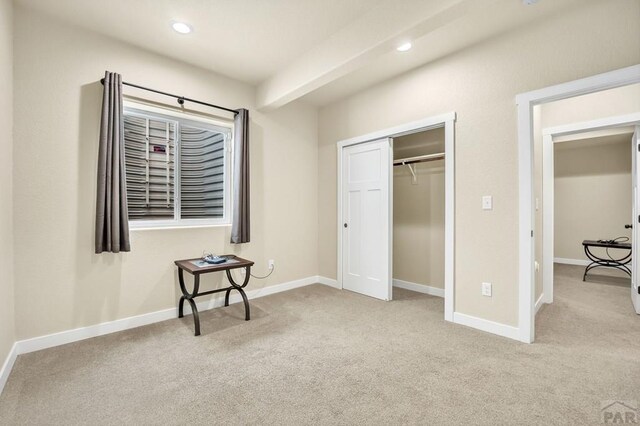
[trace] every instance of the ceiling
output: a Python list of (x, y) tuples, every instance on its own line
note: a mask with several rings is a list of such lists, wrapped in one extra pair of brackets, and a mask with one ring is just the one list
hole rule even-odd
[[(140, 0), (17, 0), (19, 4), (57, 18), (68, 23), (192, 64), (199, 66), (250, 84), (257, 84), (272, 75), (308, 49), (331, 35), (366, 11), (384, 0)], [(173, 21), (186, 22), (194, 28), (193, 33), (186, 35), (177, 34), (170, 26)]]
[[(79, 0), (16, 0), (19, 4), (69, 23), (256, 86), (258, 108), (273, 109), (300, 98), (316, 105), (325, 105), (374, 84), (492, 37), (590, 0), (542, 0), (535, 5), (525, 6), (521, 0), (201, 0), (120, 0), (99, 1)], [(193, 33), (182, 36), (170, 28), (173, 21), (188, 22), (194, 29)], [(409, 52), (399, 53), (394, 49), (397, 45), (410, 39), (415, 46)]]

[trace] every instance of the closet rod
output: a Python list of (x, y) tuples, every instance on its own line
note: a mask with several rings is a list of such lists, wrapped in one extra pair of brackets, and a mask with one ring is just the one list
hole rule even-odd
[[(161, 91), (154, 89), (149, 88), (135, 84), (122, 81), (122, 84), (128, 86), (160, 94), (166, 96), (175, 98), (177, 100), (178, 104), (183, 105), (185, 101), (187, 101), (198, 104), (226, 111), (231, 113), (238, 114), (238, 111), (236, 110), (200, 101), (182, 96), (180, 96)], [(104, 86), (104, 77), (100, 81)]]
[(405, 165), (422, 162), (433, 161), (445, 158), (445, 153), (436, 153), (434, 154), (430, 154), (412, 157), (402, 159), (398, 159), (393, 162), (394, 166), (401, 165)]

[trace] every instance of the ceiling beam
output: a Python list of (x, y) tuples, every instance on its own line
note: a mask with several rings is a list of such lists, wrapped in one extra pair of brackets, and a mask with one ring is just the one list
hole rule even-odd
[(487, 1), (467, 0), (405, 0), (386, 2), (371, 10), (353, 23), (339, 31), (258, 86), (256, 103), (259, 109), (268, 110), (280, 107), (313, 91), (363, 66), (380, 55), (388, 52), (404, 42), (417, 39), (449, 24), (480, 8), (487, 6)]

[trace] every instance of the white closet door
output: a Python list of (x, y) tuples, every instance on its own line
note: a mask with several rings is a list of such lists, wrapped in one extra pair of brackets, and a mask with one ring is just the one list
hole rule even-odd
[(633, 213), (632, 222), (632, 268), (631, 291), (631, 297), (636, 313), (640, 314), (640, 303), (639, 284), (638, 282), (640, 277), (638, 253), (640, 246), (640, 194), (638, 193), (640, 186), (640, 173), (638, 173), (638, 167), (640, 163), (640, 126), (636, 126), (632, 142), (632, 172), (633, 202), (632, 206)]
[(343, 213), (342, 228), (343, 235), (342, 266), (343, 288), (383, 300), (392, 300), (392, 284), (390, 268), (391, 213), (390, 202), (391, 139), (384, 139), (347, 147), (342, 150), (342, 189)]

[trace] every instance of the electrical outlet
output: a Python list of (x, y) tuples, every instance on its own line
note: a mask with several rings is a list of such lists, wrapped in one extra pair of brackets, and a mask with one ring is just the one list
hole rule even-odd
[(482, 295), (484, 296), (491, 297), (492, 295), (492, 285), (491, 283), (483, 282), (482, 285)]
[(275, 260), (271, 259), (269, 260), (268, 261), (268, 268), (271, 269), (269, 270), (274, 269), (275, 265)]

